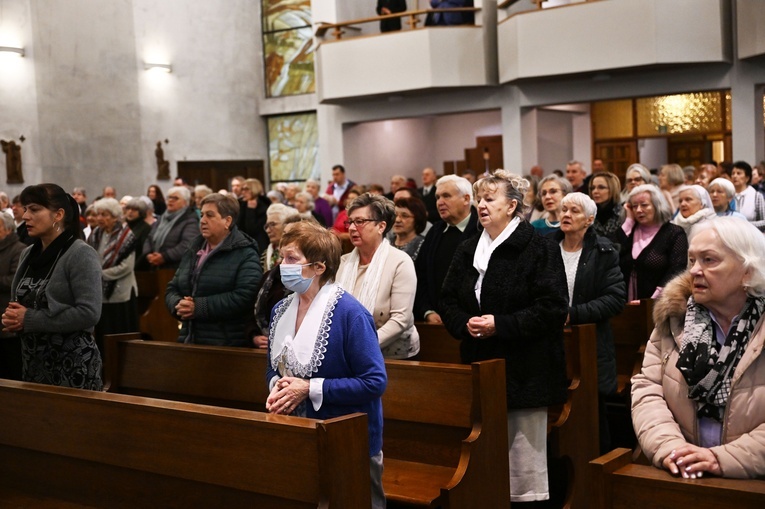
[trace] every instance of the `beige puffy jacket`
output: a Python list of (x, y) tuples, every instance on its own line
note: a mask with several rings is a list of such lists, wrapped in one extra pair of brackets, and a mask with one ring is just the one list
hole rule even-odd
[[(686, 304), (692, 288), (690, 275), (686, 272), (672, 280), (666, 287), (654, 310), (654, 322), (656, 326), (647, 345), (641, 372), (632, 378), (632, 419), (641, 448), (655, 466), (661, 467), (665, 457), (686, 443), (698, 444), (698, 421), (696, 417), (696, 403), (688, 398), (688, 386), (676, 365), (682, 340)], [(731, 393), (724, 417), (721, 446), (710, 448), (718, 460), (724, 476), (731, 478), (765, 478), (765, 358), (762, 354), (765, 332), (761, 318), (733, 375)]]

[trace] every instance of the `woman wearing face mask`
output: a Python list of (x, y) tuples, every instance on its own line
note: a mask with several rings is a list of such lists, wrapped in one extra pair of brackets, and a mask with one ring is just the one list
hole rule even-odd
[(355, 296), (373, 315), (378, 331), (379, 343), (385, 357), (399, 359), (411, 358), (419, 352), (419, 335), (414, 325), (413, 309), (417, 280), (413, 262), (408, 254), (392, 247), (384, 235), (392, 228), (395, 216), (394, 203), (384, 197), (364, 193), (349, 204), (347, 208), (348, 217), (347, 224), (351, 242), (354, 247), (352, 252), (343, 256), (337, 278), (339, 284)]
[(301, 222), (293, 225), (283, 234), (280, 246), (282, 255), (281, 278), (286, 288), (296, 292), (283, 300), (274, 308), (268, 343), (268, 365), (267, 380), (270, 390), (265, 409), (270, 413), (324, 419), (359, 412), (368, 414), (368, 426), (372, 504), (372, 508), (385, 508), (385, 500), (382, 484), (382, 413), (381, 398), (387, 383), (384, 361), (378, 344), (376, 327), (371, 315), (354, 297), (334, 281), (340, 262), (341, 249), (339, 240), (328, 230), (310, 222)]
[(205, 197), (201, 202), (200, 236), (193, 240), (173, 278), (167, 286), (165, 301), (168, 310), (183, 323), (178, 342), (224, 346), (252, 346), (251, 340), (247, 337), (246, 328), (251, 316), (262, 271), (255, 240), (240, 231), (236, 225), (236, 219), (239, 212), (239, 204), (233, 196), (214, 193)]

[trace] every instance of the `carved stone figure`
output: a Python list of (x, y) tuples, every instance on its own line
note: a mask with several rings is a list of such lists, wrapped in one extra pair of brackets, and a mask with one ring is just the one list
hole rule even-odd
[(14, 140), (8, 141), (0, 140), (0, 145), (2, 146), (2, 150), (6, 155), (7, 184), (15, 184), (24, 183), (22, 169), (21, 146), (17, 144)]
[(170, 180), (169, 162), (164, 159), (164, 152), (162, 148), (162, 142), (158, 141), (156, 145), (155, 154), (157, 162), (158, 169), (157, 180)]

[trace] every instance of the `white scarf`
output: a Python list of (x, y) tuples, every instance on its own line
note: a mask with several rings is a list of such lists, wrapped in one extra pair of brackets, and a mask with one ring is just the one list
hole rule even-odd
[(479, 272), (479, 276), (474, 288), (477, 300), (480, 306), (481, 300), (481, 292), (482, 282), (491, 257), (495, 249), (501, 245), (515, 231), (521, 220), (515, 216), (496, 239), (492, 240), (487, 231), (485, 229), (480, 237), (475, 251), (473, 263), (474, 268)]
[(342, 289), (336, 283), (327, 283), (319, 291), (311, 303), (304, 317), (299, 330), (295, 331), (299, 302), (299, 295), (293, 293), (278, 305), (270, 331), (269, 341), (271, 349), (271, 366), (279, 372), (280, 376), (292, 376), (307, 378), (321, 366), (327, 346), (332, 314), (337, 302), (342, 295)]
[(354, 289), (358, 275), (358, 270), (360, 259), (357, 246), (341, 264), (337, 276), (337, 281), (340, 286), (350, 293), (374, 316), (374, 310), (377, 299), (379, 285), (391, 246), (387, 239), (383, 239), (382, 243), (378, 247), (372, 258), (368, 266), (358, 294), (354, 294)]
[(693, 226), (705, 219), (710, 219), (717, 216), (713, 208), (706, 208), (706, 207), (685, 218), (679, 213), (672, 221), (672, 223), (682, 227), (687, 235), (689, 235)]
[(757, 191), (751, 186), (747, 186), (744, 191), (735, 194), (736, 211), (744, 215), (747, 220), (754, 221), (756, 216), (756, 210), (755, 206), (756, 202), (756, 195)]

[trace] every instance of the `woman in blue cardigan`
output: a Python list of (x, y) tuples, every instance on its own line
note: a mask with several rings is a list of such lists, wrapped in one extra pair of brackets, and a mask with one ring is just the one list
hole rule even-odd
[(269, 367), (266, 378), (271, 392), (265, 406), (270, 413), (326, 419), (361, 411), (368, 415), (369, 449), (373, 507), (386, 507), (382, 484), (382, 427), (383, 423), (381, 397), (388, 381), (374, 321), (370, 313), (350, 294), (333, 281), (340, 263), (341, 247), (337, 237), (321, 226), (302, 221), (293, 225), (282, 237), (280, 248), (283, 260), (280, 266), (281, 279), (285, 287), (294, 293), (281, 301), (273, 310), (268, 346)]

